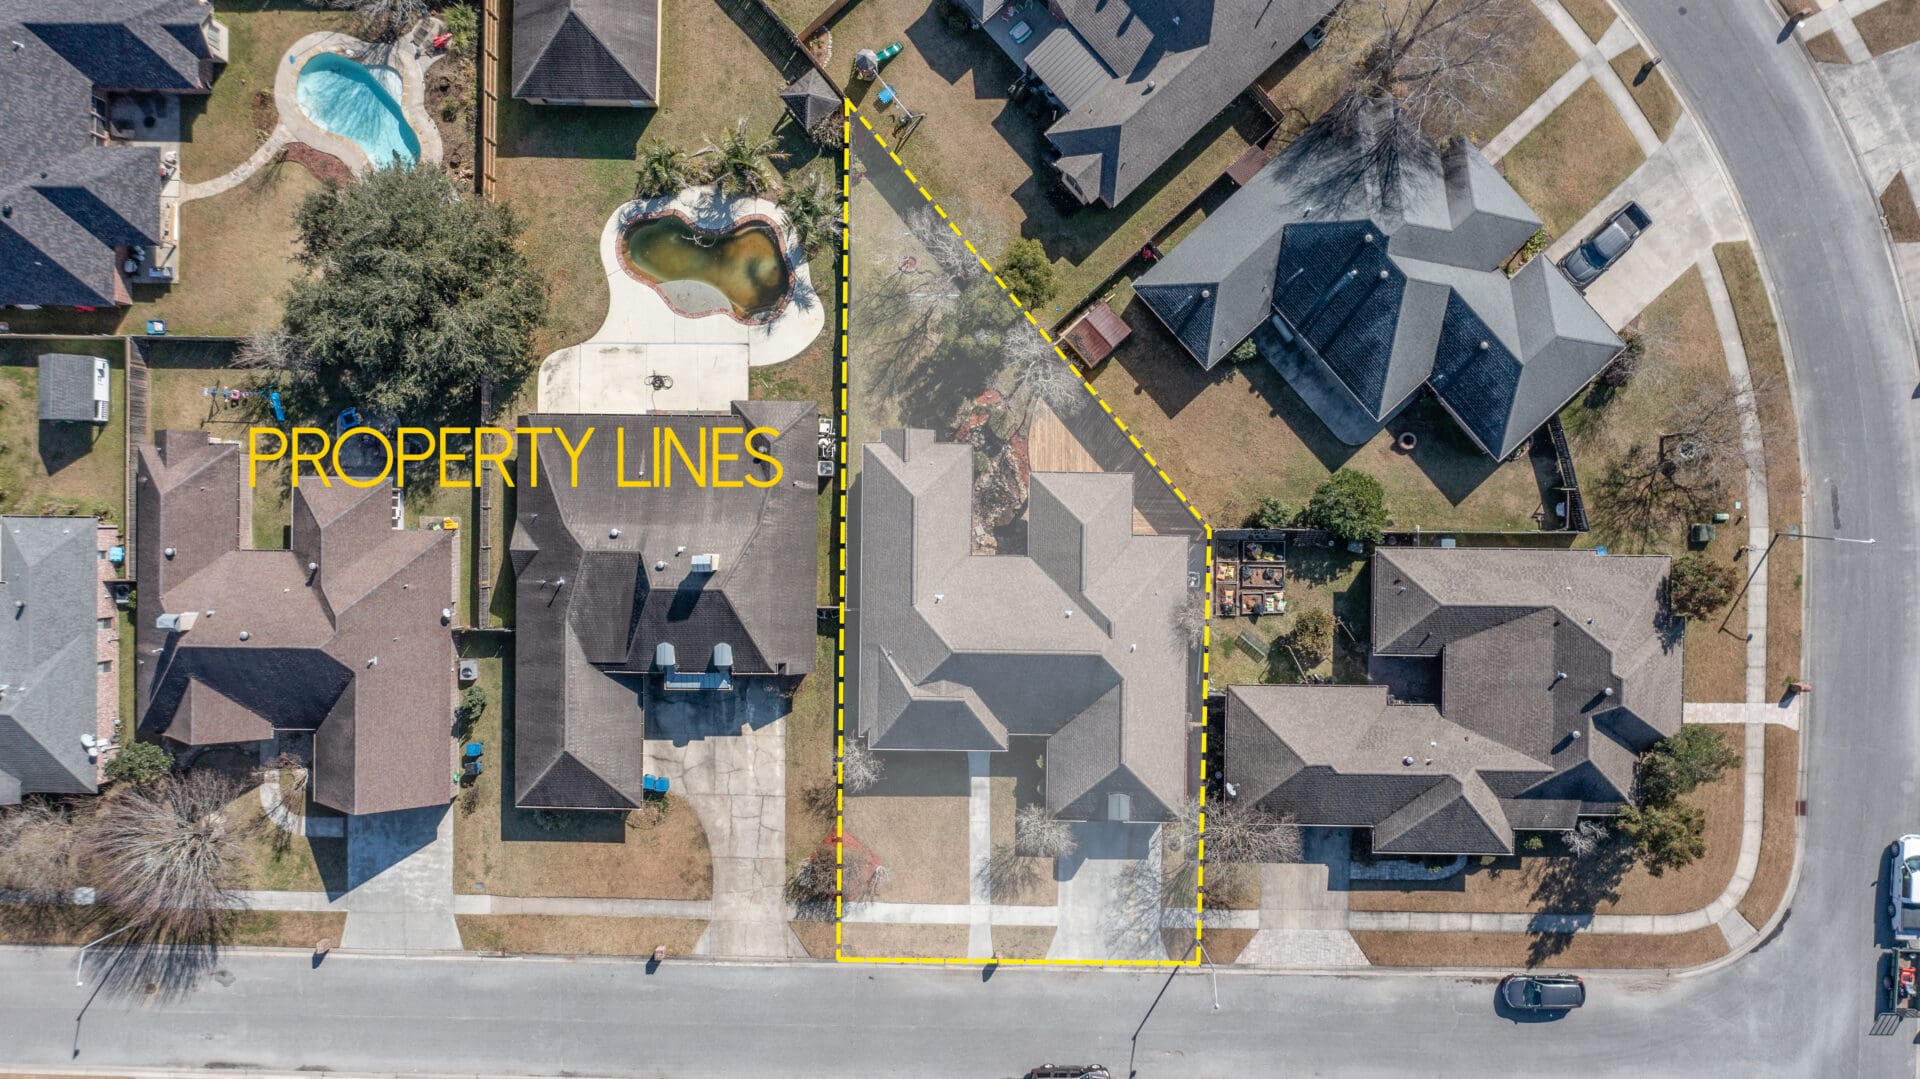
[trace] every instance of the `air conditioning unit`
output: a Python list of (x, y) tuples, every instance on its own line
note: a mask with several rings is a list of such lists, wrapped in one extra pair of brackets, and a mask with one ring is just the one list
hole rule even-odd
[(715, 553), (695, 554), (691, 560), (691, 568), (693, 572), (710, 574), (719, 571), (719, 556)]
[(111, 421), (110, 402), (106, 400), (95, 400), (94, 405), (94, 423), (107, 423)]
[(477, 660), (467, 659), (461, 659), (458, 666), (458, 678), (461, 683), (473, 683), (479, 678), (480, 672)]

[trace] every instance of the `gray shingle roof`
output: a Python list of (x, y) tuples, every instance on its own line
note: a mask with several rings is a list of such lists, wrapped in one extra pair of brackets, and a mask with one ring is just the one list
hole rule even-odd
[(818, 69), (809, 66), (804, 73), (788, 85), (780, 95), (788, 110), (803, 127), (810, 130), (822, 121), (840, 115), (843, 107), (841, 96), (832, 88)]
[(95, 418), (95, 356), (49, 353), (38, 356), (38, 418), (43, 421), (72, 422), (93, 422)]
[(1066, 819), (1104, 819), (1108, 794), (1130, 794), (1134, 820), (1163, 819), (1188, 790), (1187, 718), (1190, 708), (1192, 648), (1174, 616), (1187, 601), (1188, 538), (1133, 535), (1133, 477), (1125, 473), (1034, 473), (1031, 478), (1026, 555), (972, 556), (972, 448), (966, 444), (937, 442), (928, 430), (892, 430), (864, 448), (855, 489), (850, 693), (857, 729), (880, 750), (1003, 750), (1011, 736), (1044, 736), (1047, 808)]
[(1355, 143), (1317, 130), (1297, 140), (1135, 284), (1142, 299), (1207, 369), (1278, 312), (1297, 337), (1296, 350), (1338, 381), (1377, 429), (1424, 384), (1430, 386), (1475, 441), (1492, 456), (1505, 458), (1608, 364), (1622, 342), (1546, 258), (1535, 259), (1510, 281), (1498, 267), (1539, 228), (1539, 220), (1479, 152), (1460, 142), (1428, 164), (1404, 167), (1389, 192), (1377, 177), (1357, 172)]
[(96, 731), (98, 630), (95, 619), (100, 586), (97, 576), (96, 522), (92, 518), (0, 516), (0, 687), (0, 764), (0, 804), (16, 804), (25, 793), (91, 793), (96, 790), (95, 765), (89, 761), (80, 737)]
[[(314, 731), (314, 799), (346, 813), (366, 814), (444, 804), (450, 792), (450, 730), (455, 654), (441, 611), (454, 605), (455, 533), (392, 527), (392, 488), (320, 487), (310, 479), (293, 492), (291, 550), (243, 549), (251, 506), (244, 456), (236, 443), (212, 443), (204, 431), (167, 430), (138, 450), (136, 578), (142, 600), (137, 635), (136, 696), (140, 727), (188, 745), (253, 741), (278, 729)], [(196, 612), (195, 626), (181, 634), (156, 628), (160, 614)]]
[(1069, 188), (1084, 202), (1118, 205), (1334, 8), (1335, 0), (1218, 0), (1204, 4), (1167, 0), (1056, 0), (1066, 24), (1037, 43), (1026, 59), (1070, 109), (1046, 134), (1060, 153)]
[[(658, 104), (660, 0), (518, 0), (512, 12), (512, 93), (515, 98), (557, 100), (626, 100)], [(724, 58), (714, 57), (711, 62), (725, 63)]]
[[(560, 428), (580, 450), (579, 487), (568, 486), (565, 458), (548, 439), (537, 487), (518, 477), (517, 518), (511, 544), (517, 591), (515, 798), (522, 806), (621, 809), (641, 801), (644, 734), (637, 705), (638, 679), (652, 671), (658, 644), (671, 643), (681, 671), (707, 671), (719, 644), (731, 647), (735, 674), (797, 676), (812, 671), (816, 635), (817, 505), (815, 471), (817, 406), (811, 402), (735, 401), (732, 413), (613, 415), (537, 414), (520, 418), (523, 426)], [(671, 432), (696, 456), (702, 429), (759, 427), (780, 431), (764, 448), (781, 462), (781, 482), (765, 489), (742, 481), (772, 478), (769, 467), (746, 456), (725, 466), (727, 487), (691, 484), (679, 463), (671, 486), (619, 487), (617, 478), (661, 480), (661, 464), (651, 458), (655, 430)], [(711, 574), (693, 572), (690, 560), (701, 554), (717, 554), (719, 570)]]
[(210, 87), (212, 67), (202, 29), (213, 8), (196, 0), (11, 0), (0, 13), (0, 160), (0, 304), (106, 306), (129, 302), (112, 247), (155, 243), (160, 235), (160, 150), (152, 146), (100, 146), (92, 134), (92, 95), (95, 88), (200, 94)]
[(1372, 565), (1374, 655), (1425, 658), (1441, 667), (1438, 703), (1392, 703), (1386, 685), (1229, 687), (1225, 771), (1241, 797), (1293, 815), (1304, 824), (1370, 827), (1376, 851), (1413, 854), (1510, 853), (1515, 829), (1569, 828), (1584, 808), (1599, 812), (1630, 797), (1637, 754), (1681, 726), (1681, 627), (1665, 606), (1665, 557), (1597, 557), (1590, 552), (1382, 547)]

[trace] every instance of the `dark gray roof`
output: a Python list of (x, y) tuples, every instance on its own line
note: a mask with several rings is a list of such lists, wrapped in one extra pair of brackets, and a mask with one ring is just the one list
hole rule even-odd
[(1631, 796), (1636, 754), (1679, 729), (1682, 717), (1680, 625), (1665, 605), (1666, 557), (1599, 557), (1590, 552), (1382, 547), (1372, 565), (1374, 654), (1380, 657), (1424, 657), (1440, 666), (1440, 701), (1429, 703), (1390, 702), (1386, 685), (1229, 687), (1225, 774), (1240, 796), (1313, 825), (1369, 827), (1378, 852), (1414, 854), (1511, 853), (1514, 830), (1570, 828), (1580, 813), (1616, 806)]
[(91, 422), (95, 420), (94, 373), (96, 357), (70, 354), (50, 353), (38, 356), (38, 418), (43, 421)]
[(89, 761), (80, 737), (96, 731), (98, 699), (98, 575), (97, 524), (92, 518), (0, 516), (0, 800), (0, 804), (15, 804), (26, 793), (91, 793), (96, 790), (95, 765)]
[(152, 146), (102, 146), (92, 134), (92, 95), (95, 88), (200, 94), (211, 87), (212, 65), (203, 30), (213, 8), (196, 0), (13, 0), (0, 10), (0, 304), (106, 306), (129, 302), (112, 247), (154, 244), (160, 238), (160, 150)]
[(1067, 25), (1053, 30), (1028, 53), (1027, 61), (1070, 110), (1046, 132), (1061, 156), (1059, 167), (1082, 202), (1118, 205), (1334, 8), (1336, 0), (1217, 0), (1198, 4), (1181, 0), (1054, 0)]
[(842, 98), (830, 85), (818, 69), (809, 66), (802, 75), (789, 84), (780, 95), (788, 110), (802, 126), (810, 130), (821, 121), (841, 115), (843, 107)]
[[(367, 814), (444, 804), (450, 792), (454, 649), (441, 613), (455, 604), (455, 532), (393, 528), (392, 488), (321, 487), (310, 478), (293, 492), (290, 550), (246, 550), (252, 503), (244, 455), (236, 443), (210, 441), (206, 431), (166, 430), (138, 451), (136, 577), (141, 601), (137, 635), (136, 696), (140, 727), (189, 746), (254, 741), (282, 729), (314, 731), (314, 799), (346, 813)], [(158, 629), (161, 614), (195, 613), (196, 623), (184, 633)]]
[[(642, 797), (643, 732), (633, 678), (651, 672), (659, 643), (672, 643), (681, 671), (709, 670), (717, 646), (728, 645), (736, 674), (801, 676), (811, 671), (815, 654), (817, 561), (816, 404), (757, 400), (734, 402), (732, 412), (619, 415), (538, 414), (521, 417), (522, 426), (558, 428), (580, 451), (578, 487), (568, 485), (567, 458), (548, 439), (537, 486), (525, 471), (517, 478), (517, 516), (510, 549), (517, 591), (515, 798), (524, 807), (622, 809), (637, 805)], [(742, 430), (769, 427), (781, 433), (755, 442), (781, 462), (780, 482), (764, 488), (743, 481), (772, 479), (770, 467), (744, 455), (702, 486), (691, 482), (677, 454), (664, 465), (653, 458), (655, 432), (672, 432), (697, 458), (702, 431), (733, 427), (728, 452), (736, 452)], [(617, 479), (660, 481), (664, 466), (676, 470), (670, 486), (621, 487)], [(691, 560), (704, 553), (718, 556), (717, 572), (696, 573)]]
[(1390, 185), (1365, 172), (1356, 142), (1316, 129), (1297, 140), (1136, 283), (1138, 295), (1207, 369), (1277, 314), (1284, 318), (1311, 370), (1327, 372), (1376, 430), (1423, 385), (1429, 385), (1479, 446), (1493, 456), (1505, 458), (1610, 362), (1622, 342), (1546, 258), (1537, 258), (1510, 280), (1498, 267), (1540, 227), (1538, 218), (1476, 149), (1460, 141), (1429, 162), (1411, 161)]
[(972, 447), (935, 441), (929, 430), (893, 430), (863, 448), (855, 495), (850, 676), (857, 729), (878, 750), (1005, 750), (1010, 736), (1046, 736), (1046, 800), (1051, 812), (1069, 819), (1103, 819), (1111, 794), (1132, 796), (1132, 820), (1164, 819), (1188, 788), (1187, 723), (1190, 705), (1192, 646), (1174, 617), (1188, 599), (1188, 538), (1133, 535), (1133, 477), (1126, 473), (1034, 473), (1031, 478), (1026, 555), (972, 556)]
[[(512, 9), (513, 97), (552, 100), (626, 100), (658, 104), (660, 0), (519, 0)], [(708, 62), (725, 64), (725, 57), (709, 57)]]

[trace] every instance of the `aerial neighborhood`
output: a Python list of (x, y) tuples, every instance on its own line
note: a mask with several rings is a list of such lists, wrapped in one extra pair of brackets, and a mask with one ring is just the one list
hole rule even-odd
[[(0, 1068), (0, 1072), (170, 1067), (513, 1074), (902, 1074), (1067, 1077), (1151, 1075), (1379, 1070), (1416, 1054), (1439, 1074), (1615, 1074), (1587, 1040), (1674, 1022), (1635, 1062), (1657, 1074), (1911, 1074), (1901, 1022), (1920, 1015), (1920, 821), (1907, 815), (1920, 690), (1903, 541), (1920, 501), (1910, 409), (1920, 268), (1919, 8), (1907, 0), (1753, 0), (1691, 12), (1620, 0), (11, 0), (0, 8)], [(239, 979), (249, 990), (205, 1046), (159, 1032), (144, 1046), (43, 1010), (88, 987), (163, 1017)], [(1793, 969), (1826, 1010), (1777, 1006), (1763, 987)], [(646, 1020), (584, 1033), (555, 1019), (633, 1008)], [(1409, 1028), (1361, 1037), (1348, 1020), (1387, 1007)], [(862, 1027), (832, 1056), (794, 1031)]]

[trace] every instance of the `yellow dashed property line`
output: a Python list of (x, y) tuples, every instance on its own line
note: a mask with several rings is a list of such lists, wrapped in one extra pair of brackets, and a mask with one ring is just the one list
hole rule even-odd
[[(840, 237), (840, 292), (839, 391), (837, 395), (836, 428), (840, 434), (835, 476), (837, 528), (836, 581), (837, 617), (835, 631), (835, 782), (834, 844), (836, 893), (840, 891), (844, 870), (844, 804), (845, 706), (847, 511), (848, 445), (846, 441), (849, 393), (850, 217), (852, 125), (850, 119), (843, 121), (841, 230)], [(842, 946), (842, 902), (837, 893), (834, 906), (834, 947), (837, 956)], [(850, 118), (853, 114), (852, 102), (843, 100), (844, 114)], [(863, 115), (860, 122), (871, 132), (871, 125)]]
[[(1211, 529), (1201, 512), (1176, 484), (1052, 336), (989, 263), (880, 134), (849, 100), (844, 103), (849, 115), (855, 115), (906, 178), (929, 203), (1004, 294), (1025, 317), (1105, 413), (1201, 526), (1204, 538), (1201, 707), (1203, 720), (1209, 687), (1214, 554)], [(1202, 723), (1201, 746), (1198, 830), (1194, 937), (1196, 944), (1195, 953), (1183, 960), (1113, 960), (1101, 962), (1061, 959), (995, 959), (993, 963), (1010, 965), (1172, 967), (1194, 966), (1202, 962), (1197, 947), (1204, 934), (1206, 794), (1205, 787), (1208, 735)], [(841, 903), (836, 896), (835, 953), (837, 961), (858, 963), (979, 966), (983, 960), (957, 957), (934, 958), (849, 956), (842, 951)], [(851, 128), (848, 124), (848, 143), (843, 149), (843, 215), (850, 200)], [(846, 386), (847, 344), (844, 329), (845, 305), (843, 288), (842, 386)], [(845, 622), (843, 602), (839, 635), (841, 666), (844, 670)], [(836, 864), (840, 862), (842, 816), (836, 815)], [(847, 229), (843, 229), (842, 281), (848, 280), (846, 246)], [(839, 709), (838, 727), (844, 735), (844, 702)], [(841, 417), (843, 435), (847, 411), (843, 389)], [(844, 510), (840, 544), (845, 545)], [(847, 467), (843, 460), (840, 471), (843, 478)], [(845, 595), (843, 566), (841, 595)]]

